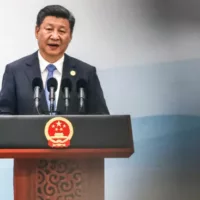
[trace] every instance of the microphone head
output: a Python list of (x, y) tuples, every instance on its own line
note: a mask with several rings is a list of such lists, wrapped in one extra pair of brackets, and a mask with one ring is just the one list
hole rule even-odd
[(40, 89), (40, 92), (43, 88), (43, 83), (41, 78), (37, 77), (33, 79), (32, 84), (32, 88), (34, 91), (34, 89), (37, 85)]
[(87, 83), (84, 79), (79, 79), (77, 82), (76, 87), (77, 85), (77, 93), (81, 87), (82, 88), (86, 89)]
[(53, 78), (49, 78), (47, 82), (47, 88), (48, 92), (50, 92), (50, 88), (53, 87), (54, 87), (54, 91), (56, 92), (58, 84), (56, 79), (52, 77)]
[(61, 83), (61, 88), (63, 93), (65, 89), (66, 86), (69, 90), (70, 93), (72, 89), (72, 83), (70, 79), (68, 78), (64, 78)]

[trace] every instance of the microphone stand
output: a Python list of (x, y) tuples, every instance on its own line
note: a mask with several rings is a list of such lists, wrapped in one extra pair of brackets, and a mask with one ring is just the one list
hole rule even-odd
[(55, 100), (55, 96), (54, 87), (50, 87), (49, 97), (50, 103), (50, 115), (54, 115), (52, 114), (55, 113), (55, 109), (54, 111), (55, 107), (54, 109)]
[(69, 89), (70, 88), (66, 87), (64, 89), (64, 95), (65, 105), (65, 109), (66, 115), (68, 113), (69, 103), (70, 96), (69, 93)]
[(34, 98), (35, 102), (33, 103), (35, 103), (35, 107), (38, 114), (40, 115), (41, 114), (39, 109), (40, 95), (40, 87), (38, 86), (37, 85), (34, 89)]
[(84, 88), (81, 87), (79, 91), (80, 105), (79, 112), (80, 114), (84, 114), (85, 112), (85, 95)]

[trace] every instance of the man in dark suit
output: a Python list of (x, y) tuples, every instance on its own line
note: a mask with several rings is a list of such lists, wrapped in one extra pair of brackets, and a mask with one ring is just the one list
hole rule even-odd
[(52, 77), (56, 78), (58, 85), (58, 89), (56, 93), (55, 106), (58, 114), (66, 114), (64, 104), (63, 94), (60, 88), (62, 78), (69, 78), (72, 82), (72, 89), (69, 109), (67, 114), (79, 114), (79, 101), (76, 89), (76, 84), (79, 79), (84, 79), (87, 83), (87, 89), (85, 109), (85, 114), (109, 114), (109, 113), (100, 83), (96, 72), (96, 68), (75, 58), (68, 56), (65, 52), (72, 38), (72, 35), (75, 23), (75, 19), (71, 12), (59, 5), (53, 5), (51, 6), (47, 6), (38, 13), (36, 26), (35, 30), (35, 34), (38, 41), (39, 50), (31, 55), (22, 58), (7, 65), (5, 71), (3, 78), (0, 96), (0, 109), (1, 113), (22, 115), (37, 114), (34, 104), (32, 85), (32, 82), (35, 77), (40, 77), (42, 80), (44, 89), (41, 93), (40, 108), (43, 112), (49, 111), (48, 104), (48, 100), (47, 96), (49, 95), (46, 89), (46, 85), (48, 78)]

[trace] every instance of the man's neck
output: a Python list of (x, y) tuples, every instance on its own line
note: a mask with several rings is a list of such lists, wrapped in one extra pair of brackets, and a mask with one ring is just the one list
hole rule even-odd
[(43, 60), (44, 58), (47, 62), (52, 63), (54, 63), (58, 61), (63, 55), (59, 56), (49, 56), (44, 54), (40, 51), (39, 51), (41, 56), (43, 57)]

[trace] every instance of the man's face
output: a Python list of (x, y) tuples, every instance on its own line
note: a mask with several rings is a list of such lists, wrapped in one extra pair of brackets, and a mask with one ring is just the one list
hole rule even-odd
[(39, 49), (41, 54), (44, 58), (45, 59), (50, 62), (54, 62), (58, 60), (58, 59), (62, 57), (70, 42), (72, 37), (70, 27), (69, 21), (67, 19), (54, 17), (55, 16), (47, 16), (39, 27), (36, 26), (35, 33), (36, 37), (38, 41)]

